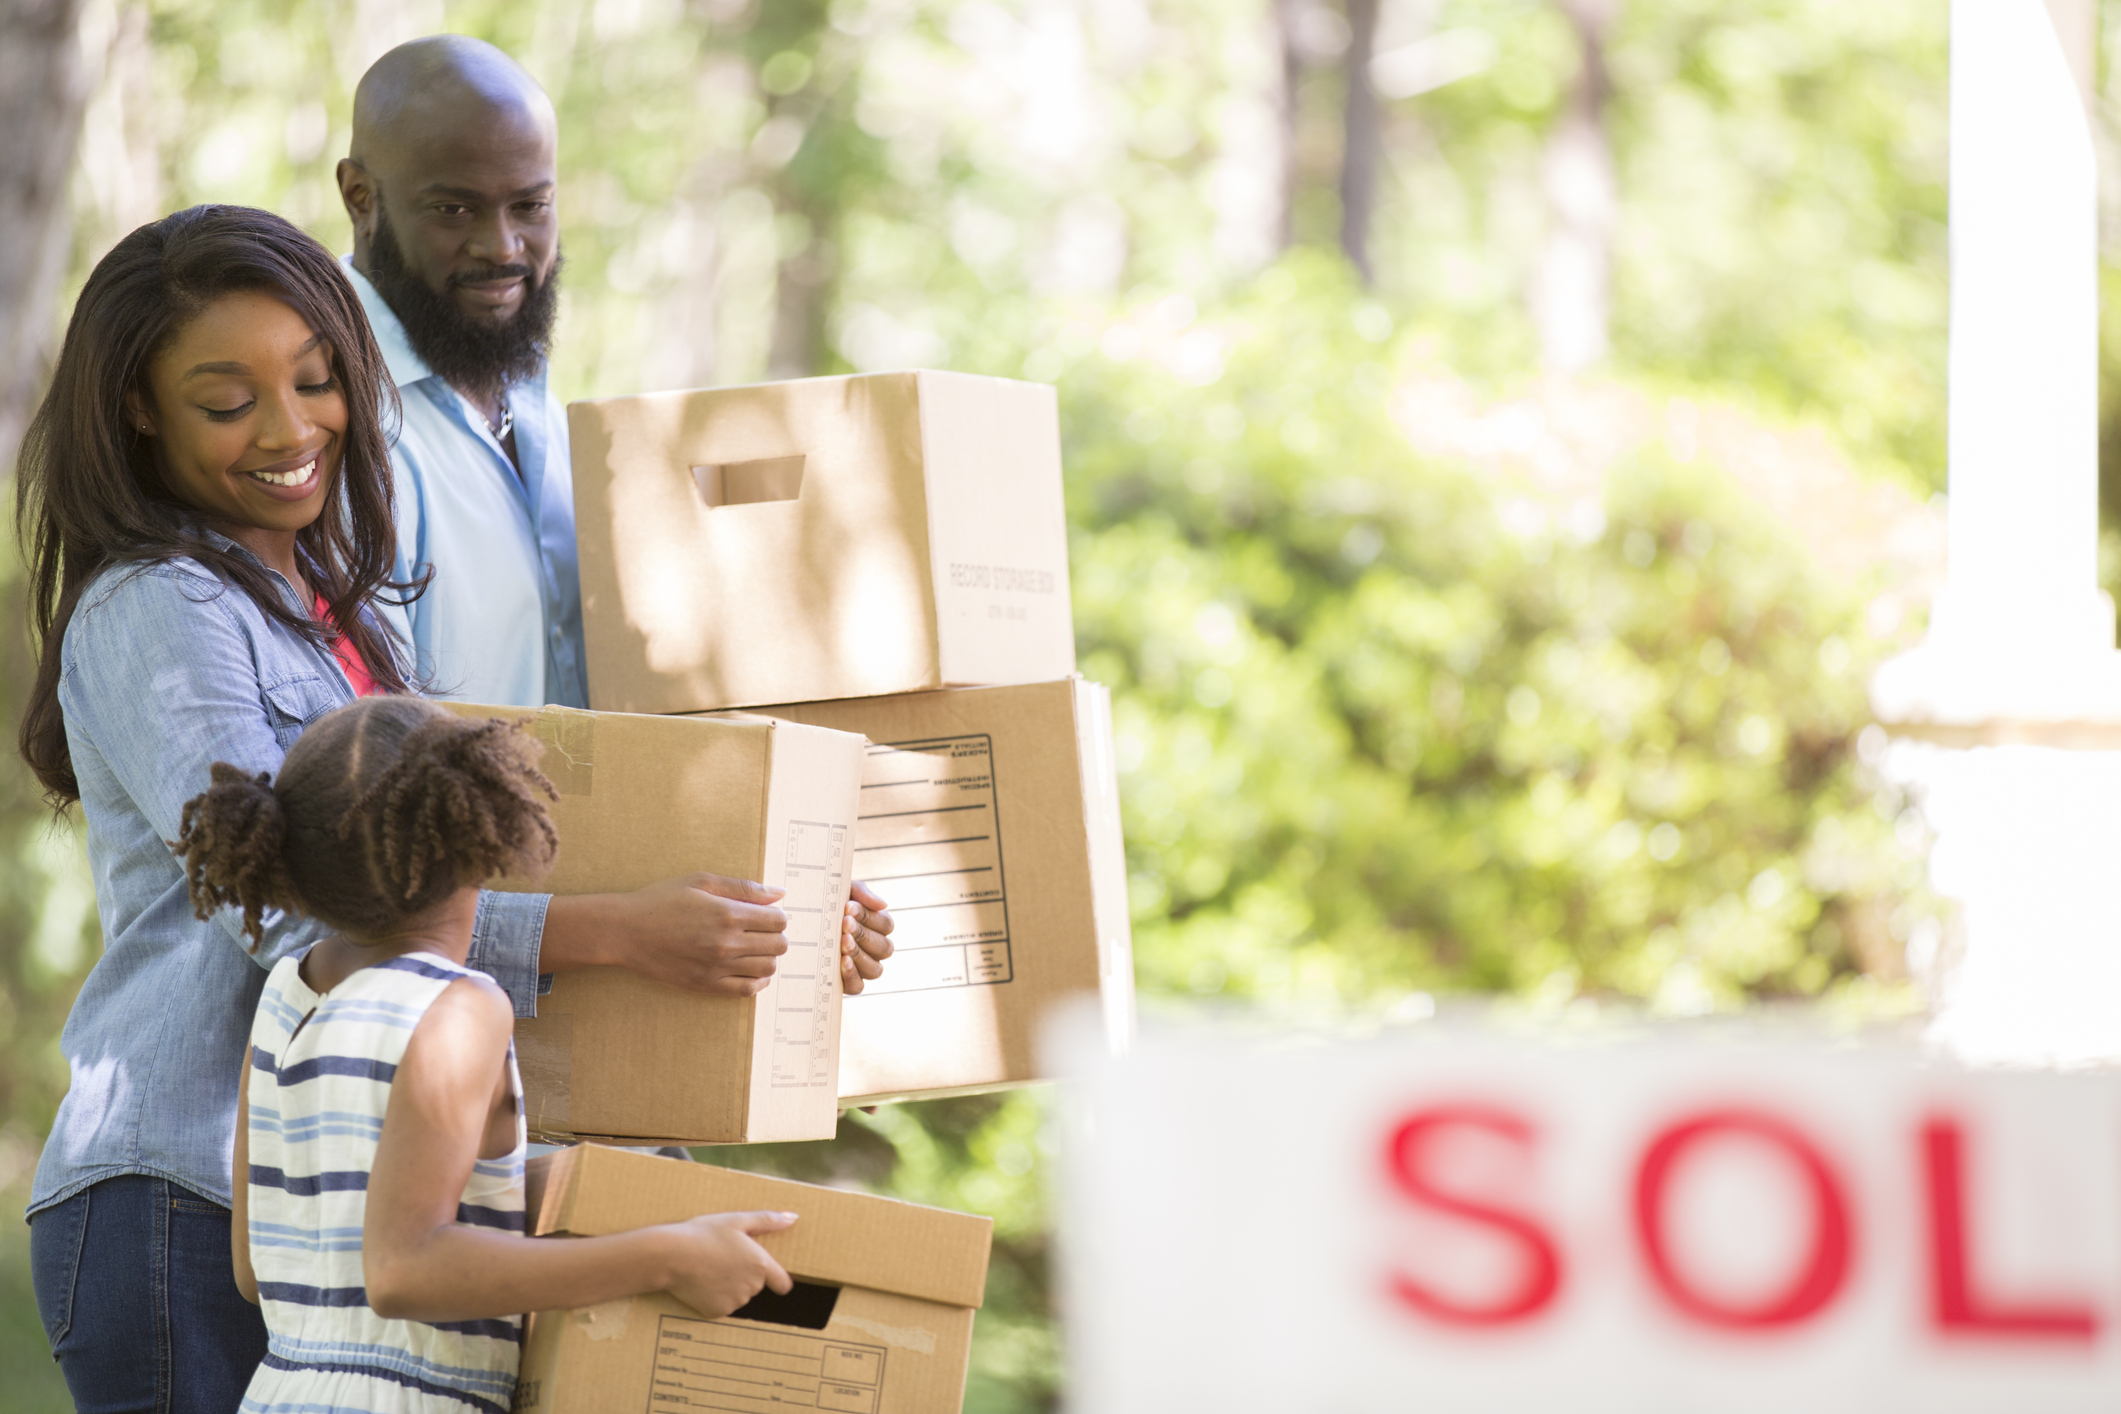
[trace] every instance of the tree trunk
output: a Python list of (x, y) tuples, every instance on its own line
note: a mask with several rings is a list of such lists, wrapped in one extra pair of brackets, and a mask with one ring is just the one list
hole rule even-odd
[(1557, 372), (1575, 372), (1602, 359), (1608, 351), (1611, 246), (1617, 206), (1617, 183), (1604, 114), (1611, 91), (1604, 55), (1605, 41), (1621, 0), (1559, 0), (1580, 38), (1581, 65), (1568, 100), (1550, 135), (1542, 161), (1541, 180), (1552, 223), (1534, 276), (1532, 303), (1546, 367)]
[[(43, 384), (50, 355), (53, 298), (65, 275), (69, 246), (69, 186), (86, 105), (97, 78), (90, 65), (98, 46), (83, 43), (84, 0), (0, 0), (0, 481), (11, 475), (22, 433)], [(0, 1173), (12, 1167), (8, 1150), (31, 1155), (67, 1082), (63, 1062), (55, 1065), (56, 1040), (77, 983), (51, 980), (29, 953), (39, 927), (49, 927), (56, 872), (40, 863), (54, 827), (36, 782), (12, 750), (12, 731), (34, 670), (28, 643), (25, 578), (11, 546), (0, 546), (0, 721), (8, 722), (7, 759), (0, 767), (0, 917), (0, 1006), (8, 1021), (0, 1030)]]
[(96, 78), (83, 61), (82, 22), (85, 0), (0, 0), (0, 167), (0, 469), (10, 469), (51, 353), (52, 298), (63, 279), (69, 246), (68, 189), (84, 112)]
[(1351, 40), (1345, 55), (1346, 94), (1341, 192), (1341, 247), (1367, 286), (1374, 281), (1368, 245), (1381, 152), (1377, 96), (1370, 75), (1378, 18), (1378, 0), (1345, 0)]
[(1275, 49), (1279, 64), (1279, 81), (1276, 93), (1277, 147), (1274, 157), (1278, 168), (1276, 213), (1274, 224), (1274, 246), (1277, 252), (1288, 250), (1294, 241), (1294, 216), (1300, 178), (1299, 135), (1299, 93), (1303, 70), (1303, 52), (1298, 31), (1300, 0), (1272, 0), (1271, 17)]
[(835, 247), (814, 225), (812, 239), (802, 250), (781, 256), (777, 264), (774, 315), (768, 358), (768, 378), (781, 379), (807, 377), (820, 373), (824, 355), (826, 324), (834, 286)]

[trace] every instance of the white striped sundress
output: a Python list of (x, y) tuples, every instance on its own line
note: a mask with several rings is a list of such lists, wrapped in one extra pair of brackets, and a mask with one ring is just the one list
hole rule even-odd
[[(269, 1338), (269, 1352), (241, 1402), (248, 1414), (507, 1414), (521, 1354), (519, 1317), (434, 1323), (379, 1317), (367, 1304), (361, 1249), (367, 1184), (397, 1068), (419, 1021), (444, 988), (470, 971), (431, 954), (405, 954), (359, 970), (322, 996), (301, 981), (298, 957), (283, 958), (270, 975), (253, 1025), (248, 1079), (248, 1211), (250, 1250)], [(524, 1135), (520, 1083), (511, 1044), (507, 1063), (518, 1114), (515, 1146), (506, 1158), (476, 1161), (458, 1207), (457, 1221), (516, 1232), (524, 1231)]]

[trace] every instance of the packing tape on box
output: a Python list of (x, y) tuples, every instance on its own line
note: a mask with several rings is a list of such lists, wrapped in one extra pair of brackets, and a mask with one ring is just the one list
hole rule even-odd
[(832, 1324), (846, 1326), (863, 1332), (888, 1344), (926, 1355), (934, 1354), (938, 1339), (933, 1331), (924, 1327), (903, 1327), (836, 1312)]
[(568, 1134), (572, 1052), (572, 1015), (561, 1014), (518, 1022), (515, 1033), (517, 1061), (524, 1092), (526, 1127), (533, 1136), (547, 1133)]
[(571, 1319), (582, 1328), (589, 1340), (613, 1340), (623, 1338), (627, 1331), (637, 1298), (631, 1296), (572, 1311)]
[(548, 706), (538, 710), (532, 720), (532, 734), (546, 747), (541, 766), (561, 795), (592, 795), (593, 790), (597, 716), (591, 712), (556, 706)]

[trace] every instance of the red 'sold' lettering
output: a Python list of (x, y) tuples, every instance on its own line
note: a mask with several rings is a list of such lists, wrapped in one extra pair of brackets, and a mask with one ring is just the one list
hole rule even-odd
[[(1704, 1324), (1730, 1330), (1763, 1330), (1798, 1324), (1816, 1315), (1831, 1303), (1843, 1286), (1851, 1258), (1850, 1222), (1841, 1184), (1816, 1146), (1791, 1124), (1775, 1116), (1742, 1108), (1703, 1113), (1668, 1126), (1648, 1145), (1638, 1170), (1635, 1200), (1637, 1233), (1646, 1263), (1659, 1290), (1680, 1312)], [(1804, 1177), (1813, 1215), (1810, 1248), (1785, 1288), (1754, 1304), (1741, 1305), (1709, 1298), (1691, 1284), (1673, 1259), (1663, 1221), (1666, 1195), (1684, 1153), (1703, 1141), (1725, 1134), (1757, 1139), (1785, 1153)]]
[(2055, 1301), (2009, 1304), (1980, 1292), (1974, 1273), (1972, 1248), (1967, 1229), (1962, 1127), (1956, 1120), (1935, 1116), (1924, 1125), (1920, 1136), (1931, 1242), (1932, 1316), (1937, 1329), (1946, 1335), (2089, 1342), (2097, 1335), (2098, 1321), (2089, 1306)]
[(1561, 1286), (1561, 1261), (1554, 1242), (1534, 1219), (1481, 1200), (1442, 1191), (1432, 1177), (1427, 1156), (1430, 1141), (1451, 1128), (1471, 1128), (1505, 1139), (1529, 1155), (1537, 1139), (1532, 1124), (1515, 1114), (1490, 1106), (1458, 1105), (1429, 1108), (1404, 1119), (1387, 1142), (1386, 1171), (1397, 1191), (1420, 1206), (1491, 1229), (1514, 1243), (1523, 1253), (1517, 1282), (1496, 1298), (1480, 1305), (1450, 1299), (1403, 1271), (1393, 1274), (1391, 1289), (1401, 1304), (1438, 1323), (1466, 1327), (1492, 1327), (1528, 1320), (1551, 1304)]

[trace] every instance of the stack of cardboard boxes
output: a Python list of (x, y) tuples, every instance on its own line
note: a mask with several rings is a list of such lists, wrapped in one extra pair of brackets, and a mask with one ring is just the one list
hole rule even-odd
[[(592, 712), (547, 708), (533, 714), (559, 798), (561, 852), (551, 876), (506, 885), (565, 893), (617, 891), (698, 870), (783, 887), (790, 946), (769, 989), (748, 1000), (682, 993), (616, 969), (562, 974), (517, 1034), (532, 1129), (545, 1138), (694, 1144), (827, 1138), (844, 1106), (995, 1089), (1039, 1079), (1035, 1048), (1041, 1016), (1063, 997), (1100, 996), (1115, 1045), (1133, 1026), (1132, 966), (1108, 694), (1075, 675), (1055, 395), (1051, 387), (923, 370), (581, 402), (569, 410)], [(852, 879), (866, 879), (890, 904), (897, 926), (884, 976), (842, 1006), (837, 959), (839, 920)], [(871, 1273), (857, 1286), (964, 1308), (967, 1333), (977, 1287)], [(579, 1149), (560, 1193), (635, 1181), (602, 1150)], [(931, 1390), (900, 1406), (883, 1383), (872, 1404), (849, 1392), (820, 1408), (957, 1407)], [(547, 1199), (539, 1230), (584, 1233), (579, 1210)], [(666, 1220), (598, 1199), (616, 1226)], [(546, 1359), (563, 1327), (580, 1344), (579, 1316), (532, 1338)]]

